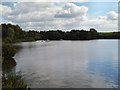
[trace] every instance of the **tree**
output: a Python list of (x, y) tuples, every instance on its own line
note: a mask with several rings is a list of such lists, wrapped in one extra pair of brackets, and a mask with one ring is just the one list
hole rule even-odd
[(91, 37), (93, 39), (97, 39), (98, 38), (98, 34), (96, 30), (93, 28), (90, 29)]

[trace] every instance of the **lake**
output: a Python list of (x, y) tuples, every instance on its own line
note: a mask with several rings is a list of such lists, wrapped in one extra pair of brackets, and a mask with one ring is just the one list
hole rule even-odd
[(27, 83), (29, 87), (34, 88), (116, 88), (118, 85), (118, 40), (107, 40), (102, 39), (104, 40), (97, 40), (77, 41), (63, 41), (65, 40), (57, 41), (46, 41), (26, 42), (17, 43), (14, 45), (22, 47), (20, 48), (22, 49), (18, 50), (18, 51), (14, 57), (15, 61), (16, 59), (17, 64), (14, 70), (17, 71), (21, 71), (22, 74), (26, 83)]

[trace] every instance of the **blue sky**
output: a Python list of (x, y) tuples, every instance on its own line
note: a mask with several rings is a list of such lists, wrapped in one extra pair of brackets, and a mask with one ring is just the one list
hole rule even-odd
[[(75, 2), (76, 5), (80, 6), (84, 5), (88, 7), (89, 11), (88, 9), (88, 15), (90, 15), (90, 18), (96, 18), (101, 15), (102, 16), (106, 15), (107, 13), (111, 11), (115, 11), (117, 14), (118, 10), (117, 4), (119, 3), (116, 2), (89, 2), (79, 3)], [(73, 1), (73, 3), (74, 3), (74, 2)]]
[[(117, 21), (118, 5), (117, 7), (118, 3), (116, 2), (81, 2), (83, 3), (77, 2), (62, 2), (55, 4), (54, 2), (50, 3), (46, 3), (36, 2), (37, 3), (30, 2), (32, 3), (24, 2), (20, 3), (14, 2), (2, 2), (1, 4), (5, 10), (3, 10), (3, 14), (0, 18), (2, 18), (3, 22), (6, 23), (8, 22), (11, 23), (20, 25), (24, 30), (33, 29), (37, 30), (41, 30), (46, 29), (44, 30), (59, 29), (65, 30), (76, 29), (88, 29), (91, 27), (98, 29), (100, 30), (98, 31), (114, 31), (118, 30), (117, 27)], [(99, 16), (102, 20), (102, 21), (99, 22)], [(16, 4), (16, 7), (14, 7), (14, 4)], [(48, 7), (49, 9), (49, 10), (47, 9)], [(68, 7), (65, 7), (66, 6)], [(100, 28), (102, 29), (99, 29)]]
[(12, 10), (14, 10), (14, 3), (16, 2), (3, 2), (0, 4), (11, 7)]

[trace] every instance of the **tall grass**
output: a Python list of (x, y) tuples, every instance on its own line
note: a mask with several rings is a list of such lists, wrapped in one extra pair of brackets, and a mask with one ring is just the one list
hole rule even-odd
[(2, 89), (7, 89), (12, 90), (16, 88), (17, 89), (23, 89), (21, 90), (26, 89), (27, 89), (27, 84), (25, 84), (25, 83), (20, 72), (16, 73), (12, 73), (6, 74), (2, 74)]

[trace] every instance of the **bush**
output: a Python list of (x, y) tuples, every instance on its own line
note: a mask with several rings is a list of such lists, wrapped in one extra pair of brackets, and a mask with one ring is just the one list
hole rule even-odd
[(8, 58), (10, 59), (5, 60), (7, 59), (3, 59), (2, 64), (2, 71), (5, 72), (9, 72), (13, 69), (12, 68), (16, 66), (16, 61), (12, 58)]
[(11, 44), (7, 43), (8, 44), (4, 43), (2, 45), (2, 56), (4, 59), (11, 58), (15, 55), (16, 51), (15, 47)]
[(21, 74), (20, 73), (20, 72), (16, 73), (12, 73), (6, 74), (2, 74), (2, 88), (3, 90), (6, 89), (13, 90), (13, 88), (21, 89), (24, 90), (22, 89), (27, 89), (27, 83), (26, 85), (23, 79)]

